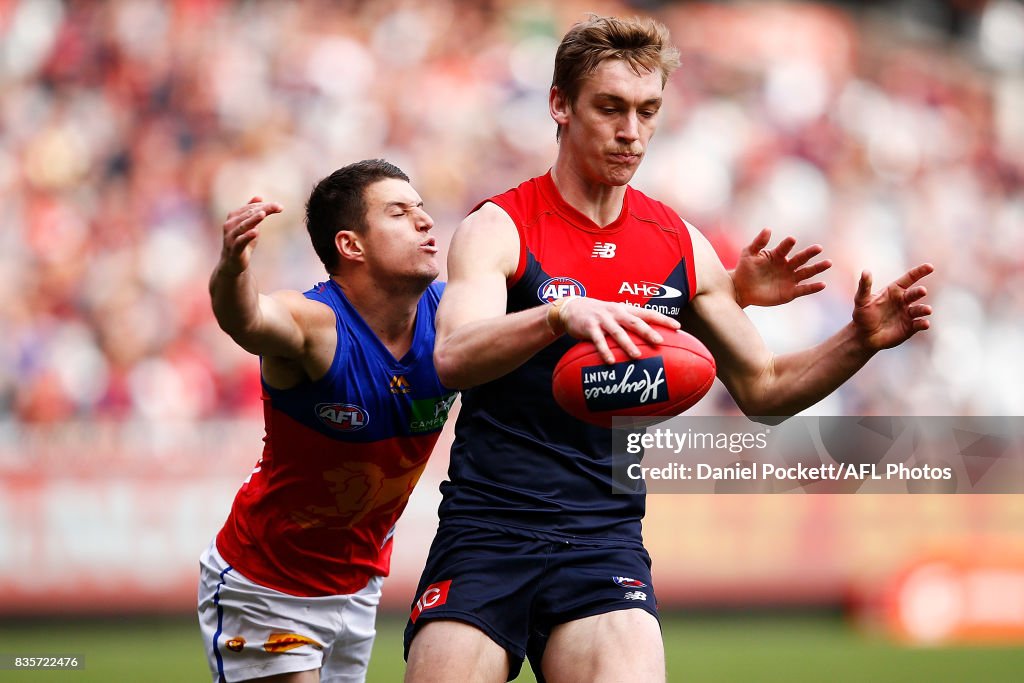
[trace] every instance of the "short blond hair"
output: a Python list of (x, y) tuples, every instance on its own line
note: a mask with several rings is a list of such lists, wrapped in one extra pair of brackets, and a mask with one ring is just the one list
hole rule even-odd
[[(563, 38), (556, 53), (552, 85), (564, 95), (570, 107), (575, 103), (584, 81), (604, 60), (621, 59), (638, 75), (657, 70), (661, 72), (663, 88), (670, 74), (679, 66), (679, 51), (670, 44), (669, 31), (665, 25), (653, 19), (604, 17), (591, 14), (587, 19), (572, 26)], [(560, 125), (555, 137), (560, 136)]]

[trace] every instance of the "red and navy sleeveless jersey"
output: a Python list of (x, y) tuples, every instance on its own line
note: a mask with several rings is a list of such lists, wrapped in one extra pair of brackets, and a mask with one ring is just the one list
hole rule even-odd
[(347, 300), (336, 282), (329, 280), (304, 293), (307, 298), (329, 305), (335, 312), (338, 343), (333, 362), (325, 376), (283, 391), (263, 384), (266, 435), (262, 457), (237, 494), (228, 519), (217, 537), (217, 548), (226, 561), (251, 581), (292, 595), (317, 596), (352, 593), (366, 586), (371, 577), (389, 573), (392, 530), (423, 470), (457, 393), (441, 385), (431, 361), (435, 335), (434, 319), (443, 284), (433, 283), (419, 300), (412, 346), (404, 357), (396, 360)]
[[(644, 495), (613, 494), (612, 467), (612, 430), (591, 426), (571, 417), (556, 404), (551, 391), (552, 370), (563, 353), (577, 341), (567, 336), (546, 347), (518, 369), (498, 379), (463, 392), (448, 480), (442, 484), (441, 521), (455, 520), (524, 531), (534, 536), (556, 540), (586, 537), (593, 539), (638, 540), (645, 507)], [(502, 208), (517, 226), (521, 245), (518, 268), (508, 284), (508, 313), (524, 310), (570, 294), (652, 308), (675, 318), (689, 302), (695, 289), (692, 245), (686, 225), (670, 208), (627, 186), (620, 217), (602, 229), (562, 199), (549, 173), (487, 200)]]

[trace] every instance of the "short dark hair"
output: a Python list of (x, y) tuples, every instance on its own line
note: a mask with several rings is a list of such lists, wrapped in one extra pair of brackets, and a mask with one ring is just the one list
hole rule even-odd
[(409, 182), (409, 177), (398, 167), (382, 159), (373, 159), (356, 162), (341, 168), (319, 181), (312, 191), (306, 205), (306, 225), (315, 251), (329, 273), (333, 273), (338, 264), (338, 255), (334, 240), (340, 230), (364, 231), (367, 227), (365, 193), (367, 187), (383, 179), (398, 179)]
[[(552, 84), (564, 95), (569, 106), (573, 107), (585, 79), (592, 74), (604, 60), (621, 59), (638, 75), (659, 70), (663, 88), (670, 74), (679, 66), (679, 51), (671, 45), (669, 32), (665, 25), (652, 19), (623, 19), (590, 14), (587, 19), (572, 26), (563, 38), (557, 49)], [(561, 128), (559, 124), (555, 138), (560, 138)]]

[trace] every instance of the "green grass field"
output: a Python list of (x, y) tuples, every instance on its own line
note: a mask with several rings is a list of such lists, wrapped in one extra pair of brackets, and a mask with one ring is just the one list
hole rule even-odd
[[(858, 633), (838, 618), (826, 616), (745, 617), (668, 615), (664, 623), (669, 681), (704, 683), (828, 681), (832, 683), (919, 681), (937, 682), (1010, 683), (1022, 680), (1024, 669), (1024, 647), (964, 647), (929, 649), (906, 648)], [(209, 680), (196, 627), (190, 619), (166, 620), (84, 621), (69, 624), (34, 622), (23, 624), (0, 622), (0, 654), (84, 654), (85, 669), (75, 671), (0, 671), (0, 681), (12, 683), (46, 681), (64, 683), (125, 682), (165, 683)], [(401, 631), (405, 621), (386, 615), (378, 622), (379, 634), (368, 678), (369, 683), (392, 683), (402, 680)], [(534, 677), (525, 671), (518, 681), (534, 682)]]

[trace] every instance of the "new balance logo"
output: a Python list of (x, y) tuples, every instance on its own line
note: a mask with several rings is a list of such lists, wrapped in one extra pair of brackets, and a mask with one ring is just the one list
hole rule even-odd
[(596, 242), (592, 252), (592, 258), (604, 258), (609, 259), (614, 258), (617, 246), (615, 243), (605, 242)]
[(394, 394), (405, 394), (410, 392), (410, 385), (403, 375), (393, 375), (390, 384), (390, 391)]

